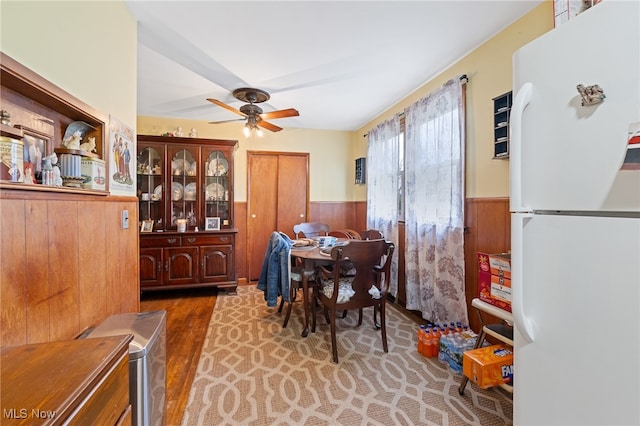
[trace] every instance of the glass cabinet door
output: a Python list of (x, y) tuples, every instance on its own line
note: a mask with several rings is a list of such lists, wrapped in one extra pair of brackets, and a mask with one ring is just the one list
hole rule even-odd
[(139, 201), (139, 220), (154, 220), (153, 227), (161, 229), (163, 225), (163, 205), (162, 201), (163, 193), (163, 158), (160, 150), (153, 147), (147, 147), (140, 150), (137, 157), (137, 194)]
[(205, 230), (213, 230), (223, 228), (227, 228), (231, 226), (232, 212), (230, 193), (230, 172), (228, 160), (222, 151), (214, 150), (209, 153), (204, 163), (205, 169), (204, 189), (205, 195), (204, 203), (205, 207)]
[(198, 198), (198, 179), (197, 148), (185, 149), (178, 149), (174, 151), (175, 148), (169, 150), (171, 161), (169, 168), (171, 173), (170, 180), (170, 189), (169, 189), (171, 200), (169, 204), (169, 211), (170, 227), (176, 228), (179, 220), (184, 219), (187, 226), (192, 228), (198, 225), (199, 220), (197, 204)]

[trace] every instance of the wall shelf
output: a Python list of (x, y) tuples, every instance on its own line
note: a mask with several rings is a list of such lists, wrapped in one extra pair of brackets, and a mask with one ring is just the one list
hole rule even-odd
[(493, 132), (494, 134), (494, 159), (504, 159), (509, 158), (509, 130), (510, 114), (512, 103), (512, 93), (511, 91), (494, 98), (493, 99), (493, 104), (494, 120), (493, 124), (494, 128)]

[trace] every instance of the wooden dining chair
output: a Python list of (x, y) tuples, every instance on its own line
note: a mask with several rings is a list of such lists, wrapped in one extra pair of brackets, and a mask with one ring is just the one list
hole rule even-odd
[(297, 298), (298, 290), (302, 288), (303, 274), (307, 274), (308, 280), (313, 282), (315, 274), (315, 271), (305, 271), (304, 268), (298, 266), (294, 268), (292, 265), (290, 275), (290, 303), (285, 302), (284, 298), (281, 298), (281, 302), (279, 307), (278, 312), (282, 311), (285, 303), (287, 303), (287, 307), (282, 327), (286, 329), (291, 315), (293, 304)]
[[(336, 335), (336, 311), (343, 310), (359, 309), (358, 325), (362, 325), (362, 308), (370, 307), (380, 312), (380, 328), (384, 352), (388, 352), (388, 347), (386, 329), (386, 303), (390, 273), (391, 261), (395, 247), (393, 243), (378, 238), (378, 240), (352, 240), (346, 245), (334, 247), (331, 251), (332, 267), (330, 271), (323, 266), (318, 267), (318, 281), (313, 288), (313, 296), (315, 301), (323, 307), (325, 318), (330, 325), (333, 356), (333, 362), (338, 363), (338, 355)], [(340, 271), (343, 263), (347, 261), (353, 263), (355, 270), (355, 276), (347, 277), (332, 271)], [(312, 333), (316, 328), (316, 303), (312, 303)]]
[(358, 239), (358, 240), (362, 239), (359, 233), (353, 230), (349, 229), (340, 229), (336, 230), (332, 230), (328, 232), (328, 235), (351, 240), (352, 239)]
[(343, 231), (347, 232), (350, 236), (351, 239), (354, 239), (361, 240), (362, 238), (359, 232), (356, 231), (352, 229), (343, 229)]
[(384, 238), (383, 234), (378, 230), (373, 229), (370, 229), (360, 232), (360, 235), (363, 240), (367, 240), (382, 239)]
[(300, 238), (301, 236), (309, 238), (316, 237), (320, 235), (328, 235), (329, 229), (329, 225), (324, 223), (316, 222), (303, 222), (293, 226), (293, 230), (295, 234), (296, 239)]

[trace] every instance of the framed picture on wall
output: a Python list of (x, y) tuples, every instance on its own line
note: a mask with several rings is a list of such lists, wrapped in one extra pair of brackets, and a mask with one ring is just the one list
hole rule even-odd
[(109, 131), (108, 144), (109, 160), (107, 166), (107, 172), (109, 176), (109, 190), (111, 194), (136, 196), (136, 174), (135, 165), (137, 156), (136, 152), (136, 139), (133, 129), (113, 116), (109, 116)]

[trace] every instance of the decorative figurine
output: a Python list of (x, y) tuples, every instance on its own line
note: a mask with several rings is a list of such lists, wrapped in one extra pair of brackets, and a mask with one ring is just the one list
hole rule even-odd
[(195, 128), (191, 128), (189, 133), (189, 137), (194, 138), (198, 137), (197, 136), (197, 129)]
[(54, 151), (51, 155), (44, 157), (45, 164), (43, 168), (43, 184), (46, 185), (58, 186), (62, 186), (62, 180), (59, 167), (57, 166), (58, 160), (57, 155)]
[(53, 167), (53, 179), (52, 183), (54, 187), (55, 186), (61, 187), (63, 183), (59, 167), (55, 164)]
[(85, 142), (79, 145), (79, 149), (82, 150), (89, 152), (95, 152), (96, 148), (95, 137), (89, 137), (87, 142)]
[(37, 183), (33, 172), (33, 167), (29, 166), (25, 167), (23, 180), (23, 183), (28, 184), (35, 184)]
[(82, 134), (81, 134), (80, 130), (76, 130), (72, 135), (63, 141), (63, 145), (68, 149), (80, 149), (80, 142), (82, 138)]
[(176, 137), (180, 137), (184, 136), (183, 130), (182, 127), (178, 126), (176, 129), (175, 133), (174, 133)]

